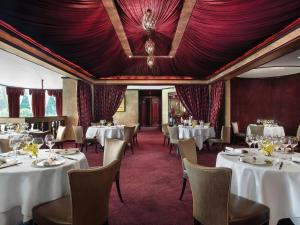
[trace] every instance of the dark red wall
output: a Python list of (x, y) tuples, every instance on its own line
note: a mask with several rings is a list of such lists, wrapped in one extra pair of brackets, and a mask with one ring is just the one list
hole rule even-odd
[(273, 119), (285, 128), (286, 135), (291, 135), (295, 136), (298, 127), (300, 123), (300, 75), (295, 75), (291, 76), (286, 76), (278, 78), (260, 79), (254, 79), (236, 78), (231, 80), (231, 121), (238, 121), (240, 130), (241, 132), (245, 132), (248, 124), (256, 122), (257, 118), (266, 119)]

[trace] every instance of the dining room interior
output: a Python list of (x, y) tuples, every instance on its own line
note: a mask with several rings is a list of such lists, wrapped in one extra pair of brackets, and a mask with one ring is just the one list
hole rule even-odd
[(99, 224), (122, 225), (229, 225), (300, 225), (300, 10), (300, 1), (290, 0), (227, 1), (223, 0), (39, 0), (0, 0), (0, 225), (82, 225)]

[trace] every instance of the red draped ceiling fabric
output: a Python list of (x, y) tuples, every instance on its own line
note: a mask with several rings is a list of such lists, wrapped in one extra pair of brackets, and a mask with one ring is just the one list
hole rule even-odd
[(210, 97), (210, 122), (213, 127), (219, 127), (217, 123), (218, 121), (218, 117), (220, 112), (221, 106), (222, 101), (224, 96), (224, 81), (220, 81), (215, 83), (214, 82), (211, 86)]
[(20, 96), (23, 95), (24, 95), (24, 89), (20, 88), (6, 87), (6, 91), (8, 96), (9, 116), (10, 117), (19, 117), (20, 111)]
[(54, 96), (56, 100), (56, 111), (58, 116), (62, 116), (62, 90), (60, 89), (50, 89), (52, 90), (48, 90), (48, 95), (50, 96)]
[[(251, 48), (282, 29), (300, 16), (300, 1), (290, 0), (267, 0), (253, 1), (237, 0), (233, 1), (223, 0), (205, 0), (197, 1), (193, 10), (177, 52), (173, 59), (166, 58), (156, 59), (155, 66), (151, 71), (148, 67), (145, 59), (137, 58), (129, 58), (125, 55), (119, 40), (105, 9), (101, 1), (97, 0), (63, 0), (59, 1), (47, 0), (36, 1), (32, 0), (0, 0), (0, 22), (8, 23), (22, 33), (46, 47), (51, 51), (58, 54), (81, 67), (97, 77), (108, 77), (114, 75), (162, 75), (193, 76), (197, 78), (203, 78), (241, 55)], [(134, 52), (142, 52), (142, 47), (145, 40), (145, 34), (139, 25), (142, 13), (147, 7), (151, 7), (157, 15), (157, 30), (154, 35), (159, 52), (163, 53), (168, 52), (182, 7), (183, 0), (160, 1), (156, 0), (116, 0), (115, 3), (120, 15), (128, 39)]]
[(179, 98), (189, 114), (193, 116), (193, 119), (200, 120), (208, 121), (209, 107), (209, 89), (207, 85), (176, 85), (176, 91)]
[(103, 119), (112, 121), (112, 118), (115, 113), (120, 105), (123, 98), (124, 97), (127, 86), (125, 85), (95, 85), (94, 88), (94, 102), (95, 120), (99, 121), (99, 120)]
[(45, 114), (45, 90), (43, 89), (30, 89), (29, 92), (32, 96), (32, 108), (33, 116), (36, 117), (43, 117)]
[(91, 85), (88, 84), (80, 80), (79, 80), (77, 84), (77, 101), (78, 115), (79, 119), (78, 124), (83, 127), (83, 128), (84, 134), (89, 126), (92, 120), (92, 94)]

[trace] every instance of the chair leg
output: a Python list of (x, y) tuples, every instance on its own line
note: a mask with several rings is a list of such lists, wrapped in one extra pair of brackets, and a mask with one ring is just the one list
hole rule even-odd
[(88, 145), (89, 144), (85, 143), (85, 147), (86, 153), (88, 150)]
[(164, 140), (163, 145), (164, 147), (166, 140), (166, 136), (164, 136)]
[(98, 150), (97, 152), (98, 146), (96, 142), (95, 145), (95, 151), (97, 154)]
[(132, 141), (130, 144), (130, 145), (132, 153), (133, 154), (134, 154), (133, 143)]
[(170, 138), (167, 138), (168, 141), (167, 144), (170, 145)]
[(185, 178), (183, 178), (182, 189), (179, 200), (182, 200), (183, 195), (185, 191), (187, 179)]
[(203, 225), (203, 224), (194, 218), (194, 225)]
[(116, 176), (116, 179), (115, 179), (118, 195), (119, 197), (121, 202), (124, 203), (121, 192), (120, 187), (119, 179), (120, 175), (119, 171)]
[(171, 153), (173, 145), (174, 144), (170, 143), (170, 148), (169, 146), (170, 151), (169, 152)]

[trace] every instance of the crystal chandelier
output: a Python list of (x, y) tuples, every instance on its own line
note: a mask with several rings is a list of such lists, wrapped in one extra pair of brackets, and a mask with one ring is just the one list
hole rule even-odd
[(155, 48), (155, 44), (151, 39), (150, 37), (146, 42), (145, 45), (145, 51), (146, 51), (148, 55), (153, 55), (154, 53)]
[(155, 60), (153, 55), (149, 55), (148, 57), (147, 55), (147, 65), (148, 65), (151, 70), (154, 65), (154, 62)]
[(142, 24), (144, 30), (148, 32), (150, 32), (155, 29), (155, 26), (156, 22), (154, 18), (154, 15), (151, 9), (148, 8), (145, 12), (143, 17)]

